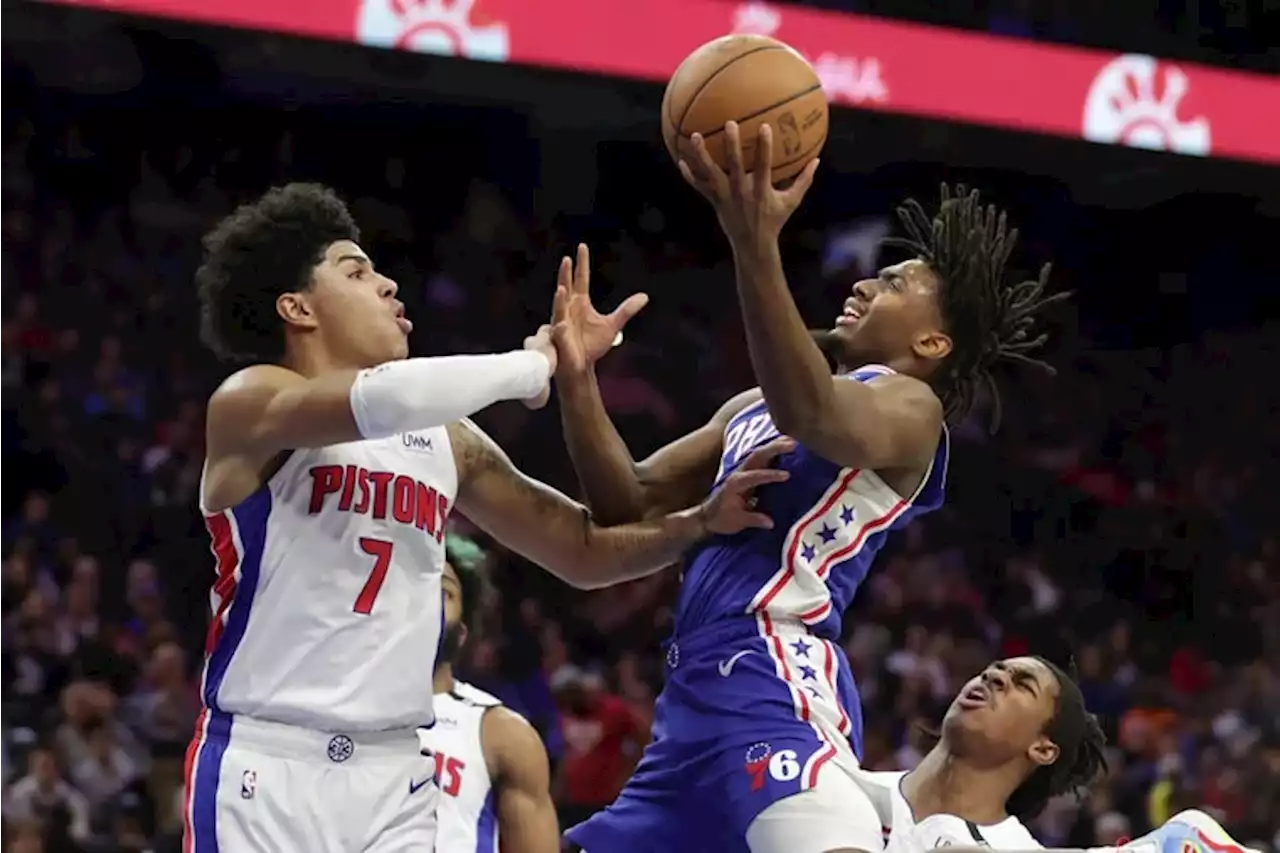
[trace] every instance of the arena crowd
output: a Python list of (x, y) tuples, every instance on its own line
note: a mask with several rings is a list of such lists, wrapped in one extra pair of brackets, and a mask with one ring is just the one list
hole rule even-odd
[[(204, 399), (226, 370), (198, 347), (192, 277), (201, 232), (234, 204), (277, 182), (304, 175), (333, 183), (352, 203), (372, 256), (402, 285), (420, 354), (511, 348), (547, 314), (556, 257), (579, 238), (592, 241), (602, 303), (643, 288), (655, 297), (626, 343), (599, 366), (606, 402), (637, 456), (698, 425), (729, 395), (751, 384), (723, 250), (674, 177), (652, 198), (643, 175), (626, 177), (590, 220), (536, 217), (521, 189), (538, 181), (532, 160), (470, 143), (493, 136), (495, 118), (473, 114), (452, 145), (470, 149), (465, 166), (443, 174), (388, 131), (402, 125), (356, 107), (288, 114), (260, 105), (217, 103), (202, 117), (150, 105), (123, 121), (80, 98), (44, 89), (7, 65), (3, 170), (3, 705), (4, 847), (19, 852), (179, 850), (183, 751), (192, 730), (212, 564), (194, 502), (202, 457)], [(1260, 317), (1227, 323), (1150, 320), (1141, 331), (1090, 318), (1087, 297), (1053, 329), (1057, 379), (1016, 383), (996, 436), (979, 417), (958, 430), (948, 507), (892, 539), (846, 620), (845, 645), (860, 683), (867, 722), (865, 765), (879, 770), (909, 767), (958, 686), (992, 657), (1030, 651), (1076, 661), (1089, 707), (1102, 718), (1110, 740), (1111, 772), (1086, 802), (1054, 802), (1033, 827), (1045, 845), (1087, 847), (1137, 835), (1184, 807), (1210, 808), (1235, 835), (1258, 849), (1280, 850), (1280, 538), (1276, 537), (1280, 386), (1265, 379), (1280, 353), (1280, 325)], [(577, 594), (496, 547), (489, 567), (496, 591), (465, 654), (465, 676), (528, 716), (553, 754), (555, 798), (567, 821), (610, 802), (645, 743), (677, 577), (672, 571), (606, 591)], [(795, 283), (815, 317), (839, 300), (852, 275), (873, 265), (891, 194), (870, 187), (836, 215), (827, 196), (788, 238)], [(480, 420), (529, 474), (576, 491), (554, 412), (498, 406)], [(1204, 239), (1177, 273), (1178, 292), (1193, 293), (1276, 267), (1223, 238)], [(1027, 253), (1061, 250), (1047, 234), (1070, 217), (1068, 253), (1097, 233), (1098, 212), (1014, 189), (1013, 204), (1031, 212)], [(1065, 263), (1059, 286), (1087, 288), (1088, 265)], [(560, 701), (572, 688), (594, 697), (585, 707)], [(928, 187), (932, 171), (900, 173)], [(358, 143), (359, 160), (335, 154)]]

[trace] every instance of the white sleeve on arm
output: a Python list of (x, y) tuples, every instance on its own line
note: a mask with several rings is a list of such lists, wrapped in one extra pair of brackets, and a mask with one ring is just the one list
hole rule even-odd
[(354, 422), (365, 439), (385, 438), (406, 431), (444, 425), (475, 413), (498, 401), (528, 399), (539, 395), (550, 380), (551, 366), (548, 357), (537, 351), (519, 350), (501, 354), (463, 355), (411, 359), (385, 363), (358, 373), (351, 387), (350, 401)]

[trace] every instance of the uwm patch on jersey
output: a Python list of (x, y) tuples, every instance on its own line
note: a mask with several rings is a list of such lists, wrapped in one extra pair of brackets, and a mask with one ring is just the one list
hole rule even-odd
[(431, 679), (444, 622), (440, 582), (445, 561), (443, 535), (459, 483), (447, 431), (442, 427), (389, 437), (294, 451), (267, 483), (235, 507), (205, 516), (217, 562), (211, 597), (211, 620), (202, 695), (209, 710), (343, 734), (413, 728), (432, 718)]

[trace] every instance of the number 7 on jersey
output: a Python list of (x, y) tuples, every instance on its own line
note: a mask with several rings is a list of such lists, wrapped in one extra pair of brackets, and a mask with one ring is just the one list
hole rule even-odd
[(367, 537), (362, 537), (358, 541), (361, 551), (375, 559), (370, 574), (353, 605), (353, 612), (365, 615), (370, 613), (386, 577), (392, 558), (393, 542)]

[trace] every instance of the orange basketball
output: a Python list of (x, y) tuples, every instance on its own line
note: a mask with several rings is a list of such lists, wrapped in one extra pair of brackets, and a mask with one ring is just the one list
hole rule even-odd
[(828, 134), (829, 106), (818, 77), (805, 58), (781, 41), (761, 35), (729, 35), (704, 44), (683, 60), (668, 83), (662, 105), (662, 134), (672, 159), (692, 159), (691, 134), (701, 133), (711, 156), (722, 167), (726, 165), (723, 125), (732, 120), (740, 124), (744, 161), (749, 169), (754, 160), (757, 131), (762, 124), (769, 124), (773, 131), (772, 179), (776, 183), (795, 177), (820, 151)]

